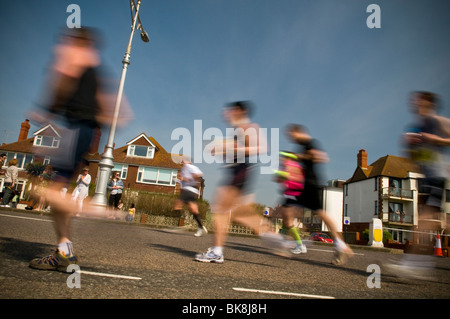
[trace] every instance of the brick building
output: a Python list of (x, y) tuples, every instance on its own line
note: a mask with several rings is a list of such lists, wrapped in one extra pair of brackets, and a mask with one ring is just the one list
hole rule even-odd
[[(172, 154), (166, 151), (154, 138), (142, 133), (130, 141), (124, 146), (113, 149), (114, 163), (113, 170), (121, 172), (121, 177), (126, 188), (160, 193), (175, 194), (179, 193), (179, 185), (176, 181), (182, 165), (172, 160)], [(25, 169), (29, 163), (41, 162), (45, 165), (52, 164), (52, 153), (59, 148), (61, 139), (60, 129), (51, 123), (34, 132), (32, 137), (27, 137), (31, 126), (29, 120), (25, 120), (22, 124), (17, 142), (0, 145), (0, 153), (7, 153), (7, 159), (4, 165), (0, 170), (0, 191), (3, 191), (4, 173), (10, 159), (14, 158), (18, 159), (19, 176), (17, 186), (22, 198), (25, 190), (25, 186), (30, 179)], [(101, 133), (99, 129), (93, 138), (91, 149), (86, 158), (94, 184), (96, 180), (98, 171), (98, 164), (102, 155), (98, 153)], [(200, 191), (200, 197), (203, 197), (204, 182)], [(31, 187), (30, 182), (27, 187)]]

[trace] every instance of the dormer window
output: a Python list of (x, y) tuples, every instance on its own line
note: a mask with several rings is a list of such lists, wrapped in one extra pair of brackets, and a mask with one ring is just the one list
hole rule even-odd
[(48, 136), (40, 135), (36, 135), (34, 141), (34, 145), (37, 146), (49, 147), (54, 148), (58, 148), (59, 146), (60, 139), (57, 137)]
[(128, 147), (127, 156), (132, 156), (148, 158), (153, 158), (154, 156), (154, 152), (155, 148), (150, 146), (133, 145), (129, 145)]

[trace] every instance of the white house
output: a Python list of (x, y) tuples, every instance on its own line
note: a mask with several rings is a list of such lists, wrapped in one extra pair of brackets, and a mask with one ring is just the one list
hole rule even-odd
[[(323, 187), (323, 208), (327, 215), (330, 217), (338, 232), (343, 232), (343, 189), (344, 181), (338, 180), (330, 180), (327, 186)], [(329, 230), (325, 223), (322, 220), (322, 225), (321, 230), (324, 231), (329, 231)]]
[(424, 177), (414, 163), (407, 158), (388, 155), (379, 159), (370, 165), (367, 164), (367, 154), (366, 150), (360, 150), (357, 156), (357, 167), (353, 175), (344, 185), (344, 216), (350, 217), (351, 223), (348, 231), (362, 231), (368, 227), (372, 218), (378, 218), (382, 220), (383, 226), (391, 232), (394, 240), (402, 243), (406, 240), (413, 241), (415, 237), (412, 231), (417, 230), (420, 198), (419, 189), (419, 180)]

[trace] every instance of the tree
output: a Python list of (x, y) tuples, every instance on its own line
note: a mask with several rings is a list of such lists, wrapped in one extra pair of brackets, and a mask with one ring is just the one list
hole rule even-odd
[(34, 162), (26, 165), (25, 170), (27, 174), (29, 177), (29, 182), (31, 182), (33, 186), (37, 185), (39, 181), (39, 177), (44, 171), (46, 167), (43, 163), (39, 162)]

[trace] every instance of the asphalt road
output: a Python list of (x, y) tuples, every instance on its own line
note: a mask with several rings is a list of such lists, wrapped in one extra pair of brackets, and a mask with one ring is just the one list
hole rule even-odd
[[(289, 299), (320, 299), (325, 298), (348, 299), (450, 299), (450, 258), (431, 257), (434, 267), (428, 270), (425, 278), (415, 279), (399, 277), (385, 267), (387, 263), (399, 261), (404, 255), (361, 249), (355, 249), (356, 255), (343, 266), (335, 266), (330, 263), (333, 255), (332, 246), (309, 244), (308, 253), (287, 258), (276, 256), (263, 246), (261, 241), (254, 237), (229, 237), (225, 250), (225, 262), (221, 264), (208, 264), (194, 261), (194, 255), (207, 249), (212, 244), (213, 234), (198, 238), (189, 231), (175, 231), (171, 229), (158, 229), (136, 224), (79, 218), (73, 220), (73, 239), (75, 251), (80, 259), (80, 271), (77, 277), (58, 272), (34, 270), (27, 266), (31, 259), (48, 255), (55, 249), (55, 234), (51, 216), (1, 209), (0, 217), (0, 299), (148, 299), (183, 300), (183, 307), (191, 305), (187, 300), (196, 300), (196, 305), (202, 300), (238, 300)], [(187, 311), (196, 311), (192, 309), (182, 308)], [(379, 265), (379, 272), (375, 271)]]

